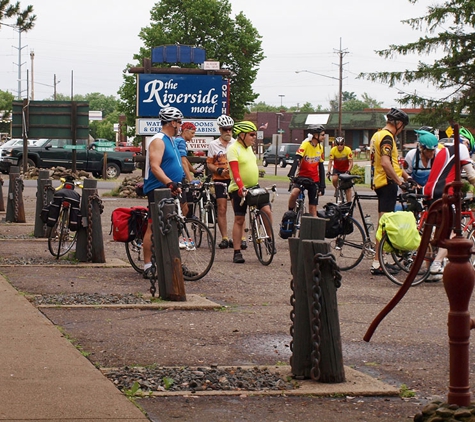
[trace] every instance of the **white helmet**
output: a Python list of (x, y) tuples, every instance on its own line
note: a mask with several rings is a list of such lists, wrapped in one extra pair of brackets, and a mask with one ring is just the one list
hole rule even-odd
[(160, 110), (160, 111), (158, 116), (161, 121), (165, 122), (169, 122), (177, 120), (183, 119), (183, 115), (181, 111), (178, 109), (174, 107), (165, 107)]
[(218, 127), (230, 127), (234, 126), (234, 120), (230, 117), (226, 115), (222, 115), (217, 118), (217, 123)]

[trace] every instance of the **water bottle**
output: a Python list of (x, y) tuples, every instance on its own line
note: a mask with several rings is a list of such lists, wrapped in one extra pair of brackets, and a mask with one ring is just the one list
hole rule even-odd
[(366, 228), (367, 226), (368, 231), (372, 231), (374, 230), (374, 226), (371, 220), (371, 218), (369, 214), (366, 214), (364, 217)]

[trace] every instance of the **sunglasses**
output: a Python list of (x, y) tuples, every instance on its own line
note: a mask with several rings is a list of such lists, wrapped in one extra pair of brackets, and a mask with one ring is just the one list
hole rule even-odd
[(226, 132), (231, 131), (232, 131), (233, 127), (221, 127), (222, 130)]
[(182, 123), (182, 121), (180, 120), (175, 120), (175, 122), (181, 125)]
[(251, 132), (247, 134), (251, 136), (253, 137), (256, 137), (257, 135), (257, 133), (255, 132)]

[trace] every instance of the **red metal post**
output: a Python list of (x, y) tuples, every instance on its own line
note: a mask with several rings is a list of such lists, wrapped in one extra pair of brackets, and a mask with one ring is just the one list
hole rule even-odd
[(448, 403), (460, 406), (469, 406), (471, 401), (469, 377), (469, 347), (471, 323), (470, 314), (468, 308), (475, 281), (475, 272), (469, 260), (470, 252), (473, 242), (461, 236), (457, 236), (444, 242), (448, 250), (448, 256), (449, 262), (444, 269), (443, 282), (449, 301), (450, 309), (448, 315), (449, 359), (450, 363), (449, 386)]

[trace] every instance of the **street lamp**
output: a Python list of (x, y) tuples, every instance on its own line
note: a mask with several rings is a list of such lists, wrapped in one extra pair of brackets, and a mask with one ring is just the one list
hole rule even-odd
[(342, 63), (340, 63), (340, 77), (338, 78), (322, 74), (307, 70), (298, 70), (294, 72), (297, 73), (309, 73), (339, 81), (339, 86), (338, 109), (338, 136), (342, 136), (342, 82), (343, 78), (342, 69)]
[(279, 96), (281, 99), (281, 108), (282, 110), (283, 102), (283, 97), (285, 97), (285, 95), (283, 94), (279, 94)]
[(278, 155), (279, 151), (279, 140), (281, 140), (282, 136), (282, 131), (280, 127), (281, 125), (281, 118), (283, 117), (283, 113), (278, 112), (280, 113), (276, 113), (277, 119), (277, 129), (278, 134), (277, 134), (276, 138), (275, 165), (275, 174), (277, 177), (277, 166), (279, 159)]

